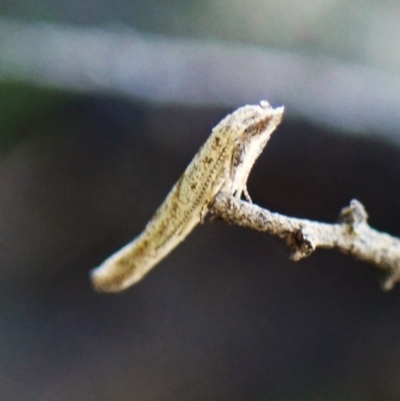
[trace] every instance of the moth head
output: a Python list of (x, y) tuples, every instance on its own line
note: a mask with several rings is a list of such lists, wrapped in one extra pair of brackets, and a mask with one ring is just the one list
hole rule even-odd
[(272, 132), (281, 121), (284, 109), (283, 107), (273, 108), (271, 106), (266, 100), (261, 101), (259, 105), (255, 105), (245, 106), (237, 111), (242, 111), (242, 117), (241, 121), (243, 125), (245, 136), (250, 137), (255, 136), (266, 131)]

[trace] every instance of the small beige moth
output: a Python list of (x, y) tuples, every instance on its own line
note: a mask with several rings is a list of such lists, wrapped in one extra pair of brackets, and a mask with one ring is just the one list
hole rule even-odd
[(99, 291), (116, 292), (123, 290), (142, 279), (155, 265), (167, 255), (201, 222), (208, 211), (208, 206), (219, 192), (223, 191), (238, 198), (243, 195), (250, 201), (246, 185), (251, 168), (269, 140), (270, 136), (282, 119), (283, 107), (272, 108), (267, 101), (261, 101), (259, 105), (245, 105), (223, 119), (213, 130), (209, 138), (200, 149), (140, 235), (107, 259), (98, 267), (91, 272), (91, 278), (94, 288)]

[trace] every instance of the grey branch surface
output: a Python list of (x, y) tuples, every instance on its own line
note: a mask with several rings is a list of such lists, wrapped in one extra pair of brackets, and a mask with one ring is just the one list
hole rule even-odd
[(340, 213), (338, 223), (330, 224), (290, 217), (271, 212), (256, 205), (229, 196), (223, 193), (219, 193), (210, 207), (210, 211), (227, 222), (275, 235), (285, 240), (292, 251), (291, 260), (298, 261), (310, 255), (318, 248), (337, 249), (358, 259), (371, 263), (379, 269), (382, 289), (386, 291), (391, 290), (400, 279), (400, 239), (377, 231), (369, 226), (367, 222), (368, 216), (362, 204), (356, 200), (352, 200), (349, 206), (342, 209)]

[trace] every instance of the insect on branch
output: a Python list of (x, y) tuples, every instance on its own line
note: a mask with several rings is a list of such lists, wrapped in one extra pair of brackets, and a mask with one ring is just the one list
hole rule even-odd
[(229, 222), (277, 235), (285, 240), (292, 251), (291, 259), (296, 261), (308, 256), (318, 248), (338, 249), (359, 259), (372, 263), (380, 269), (383, 289), (389, 291), (400, 278), (400, 240), (372, 229), (367, 223), (367, 214), (362, 204), (354, 199), (340, 214), (340, 221), (335, 225), (288, 217), (273, 213), (240, 199), (243, 194), (250, 201), (246, 184), (253, 165), (282, 119), (284, 107), (272, 108), (266, 100), (259, 104), (243, 106), (227, 116), (213, 129), (209, 138), (200, 149), (145, 228), (141, 234), (107, 259), (98, 267), (91, 272), (92, 284), (97, 291), (110, 292), (119, 292), (138, 282), (159, 262), (184, 240), (209, 211)]

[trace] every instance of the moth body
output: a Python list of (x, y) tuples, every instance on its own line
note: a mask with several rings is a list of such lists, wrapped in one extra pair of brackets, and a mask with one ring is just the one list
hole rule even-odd
[(210, 204), (219, 191), (224, 191), (237, 197), (247, 193), (246, 184), (251, 168), (265, 146), (270, 136), (282, 118), (283, 107), (274, 109), (264, 100), (258, 105), (243, 106), (226, 117), (212, 130), (212, 134), (201, 148), (140, 235), (107, 259), (98, 267), (91, 272), (91, 278), (94, 288), (99, 291), (116, 292), (123, 290), (140, 280), (162, 259), (182, 241), (204, 217)]

